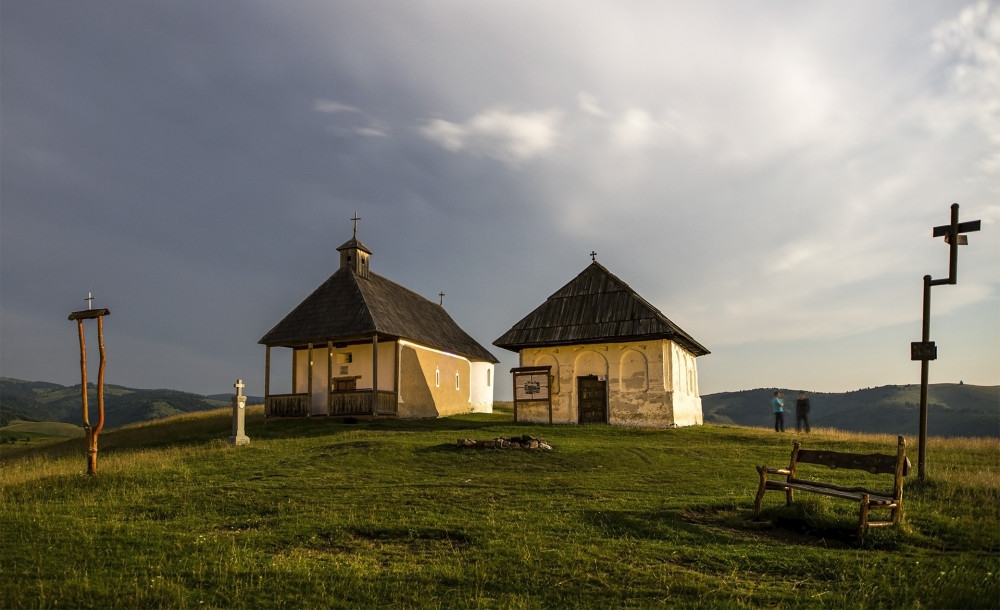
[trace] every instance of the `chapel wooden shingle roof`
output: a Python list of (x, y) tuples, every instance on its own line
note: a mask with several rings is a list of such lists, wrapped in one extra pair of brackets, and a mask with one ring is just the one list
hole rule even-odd
[(710, 352), (596, 260), (575, 278), (553, 294), (542, 304), (495, 341), (493, 345), (513, 351), (534, 347), (658, 339), (669, 339), (684, 347), (696, 356), (704, 355)]
[(381, 337), (407, 339), (426, 346), (461, 355), (476, 360), (497, 363), (497, 359), (456, 324), (443, 307), (375, 273), (359, 274), (349, 267), (341, 267), (274, 327), (260, 339), (259, 344), (290, 347), (304, 345), (308, 343), (321, 344), (331, 341), (339, 343), (364, 341), (376, 333)]

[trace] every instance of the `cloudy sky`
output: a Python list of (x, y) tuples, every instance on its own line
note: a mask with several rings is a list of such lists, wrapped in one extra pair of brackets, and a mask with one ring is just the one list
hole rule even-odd
[[(1000, 4), (941, 0), (801, 2), (521, 1), (173, 0), (169, 2), (2, 0), (0, 12), (0, 375), (68, 384), (79, 383), (79, 347), (69, 312), (85, 308), (88, 291), (112, 313), (105, 321), (109, 384), (226, 393), (241, 376), (252, 395), (263, 392), (264, 350), (256, 341), (338, 267), (336, 247), (350, 238), (355, 210), (361, 217), (357, 236), (373, 250), (372, 270), (444, 305), (459, 324), (501, 359), (500, 380), (518, 357), (490, 344), (596, 258), (713, 353), (698, 359), (702, 393), (775, 386), (830, 391), (919, 382), (919, 364), (909, 361), (909, 343), (920, 339), (922, 276), (947, 277), (948, 249), (930, 230), (949, 221), (949, 205), (959, 202), (962, 220), (983, 220), (959, 255), (958, 285), (933, 288), (931, 337), (939, 346), (930, 381), (1000, 385)], [(291, 377), (278, 364), (271, 381), (279, 392)]]

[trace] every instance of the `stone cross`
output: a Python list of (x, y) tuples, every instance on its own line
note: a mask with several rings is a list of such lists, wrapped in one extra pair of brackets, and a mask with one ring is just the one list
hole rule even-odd
[(245, 386), (241, 378), (233, 385), (236, 390), (236, 395), (232, 397), (233, 419), (232, 430), (232, 434), (228, 439), (228, 443), (234, 446), (250, 444), (250, 439), (245, 433), (245, 416), (246, 396), (243, 395), (242, 391)]

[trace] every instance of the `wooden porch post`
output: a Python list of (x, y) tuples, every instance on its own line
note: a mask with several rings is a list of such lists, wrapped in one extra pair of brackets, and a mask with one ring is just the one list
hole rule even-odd
[(313, 394), (312, 390), (313, 384), (313, 343), (308, 343), (308, 373), (307, 377), (308, 409), (307, 417), (311, 417), (313, 408)]
[(333, 345), (332, 340), (328, 340), (327, 345), (327, 416), (332, 415), (332, 400), (333, 380), (332, 376), (333, 358)]
[(264, 388), (264, 392), (265, 406), (270, 395), (269, 390), (271, 360), (271, 347), (266, 345), (265, 370)]
[(373, 388), (372, 391), (372, 413), (373, 417), (377, 416), (378, 394), (378, 344), (377, 333), (373, 333), (373, 341), (372, 345), (373, 349), (373, 355), (372, 360), (373, 364), (372, 381)]

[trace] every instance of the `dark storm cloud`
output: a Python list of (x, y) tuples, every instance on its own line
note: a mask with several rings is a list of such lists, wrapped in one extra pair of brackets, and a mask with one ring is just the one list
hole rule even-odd
[[(113, 312), (107, 327), (111, 383), (227, 392), (236, 376), (256, 382), (262, 374), (260, 336), (336, 269), (336, 247), (350, 237), (350, 215), (360, 212), (359, 237), (373, 249), (372, 269), (432, 299), (442, 290), (453, 317), (485, 345), (587, 265), (590, 251), (714, 352), (702, 365), (702, 392), (779, 383), (837, 389), (906, 381), (910, 362), (832, 380), (824, 372), (852, 354), (825, 346), (832, 340), (882, 357), (887, 336), (904, 345), (920, 310), (909, 303), (921, 276), (941, 268), (943, 251), (927, 237), (929, 226), (943, 223), (951, 200), (984, 220), (984, 230), (962, 254), (962, 285), (934, 302), (940, 315), (955, 315), (975, 347), (947, 373), (995, 384), (996, 344), (975, 343), (976, 330), (999, 325), (987, 311), (998, 299), (996, 196), (1000, 133), (996, 117), (996, 7), (983, 3), (843, 3), (834, 8), (787, 3), (751, 10), (740, 4), (672, 8), (659, 3), (299, 2), (42, 2), (2, 3), (0, 318), (2, 375), (72, 383), (76, 374), (75, 335), (65, 317), (90, 291)], [(817, 350), (813, 367), (779, 355), (806, 342)], [(500, 374), (517, 359), (497, 350)]]

